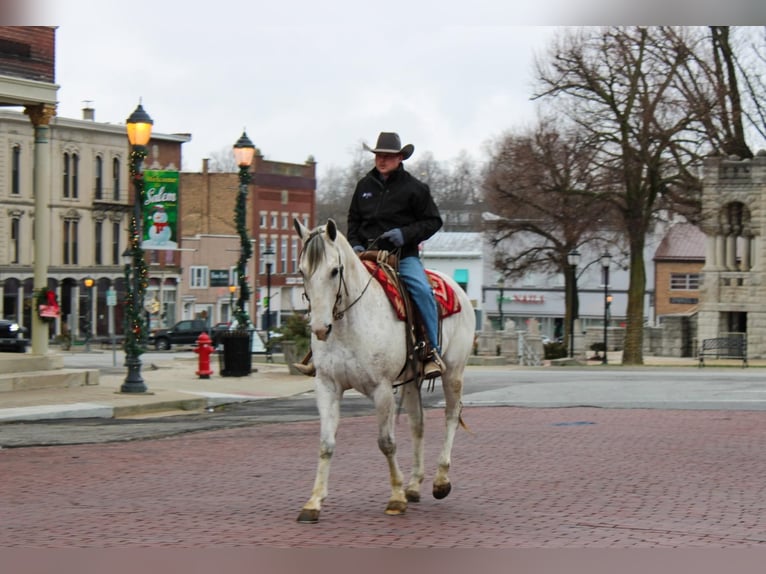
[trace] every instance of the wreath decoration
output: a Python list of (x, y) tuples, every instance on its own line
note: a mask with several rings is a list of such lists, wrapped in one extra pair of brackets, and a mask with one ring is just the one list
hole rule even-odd
[(56, 297), (56, 292), (45, 287), (38, 291), (38, 294), (36, 298), (37, 309), (39, 317), (45, 321), (51, 322), (60, 316), (60, 307)]

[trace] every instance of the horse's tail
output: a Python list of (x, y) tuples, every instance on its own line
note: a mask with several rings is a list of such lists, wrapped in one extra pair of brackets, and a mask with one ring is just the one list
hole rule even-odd
[(465, 430), (471, 434), (474, 434), (472, 430), (470, 428), (465, 422), (462, 417), (462, 403), (461, 405), (460, 412), (458, 420), (459, 421), (459, 425)]

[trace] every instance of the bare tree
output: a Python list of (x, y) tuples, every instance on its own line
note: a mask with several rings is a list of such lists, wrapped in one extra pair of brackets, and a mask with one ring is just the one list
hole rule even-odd
[(578, 308), (575, 269), (567, 263), (570, 252), (587, 244), (601, 246), (614, 241), (615, 215), (600, 193), (607, 184), (595, 163), (597, 153), (588, 145), (586, 132), (578, 128), (560, 132), (551, 120), (541, 120), (534, 131), (520, 134), (508, 134), (496, 143), (489, 161), (484, 182), (486, 204), (492, 215), (487, 218), (487, 235), (496, 252), (494, 264), (504, 277), (517, 278), (533, 270), (550, 273), (563, 273), (565, 280), (565, 323), (568, 338), (572, 318), (578, 316)]
[(210, 172), (235, 173), (239, 170), (234, 157), (232, 146), (223, 146), (218, 151), (209, 153), (209, 159), (208, 168)]
[(360, 147), (353, 157), (350, 164), (344, 168), (330, 166), (318, 180), (317, 189), (317, 224), (323, 224), (330, 218), (335, 220), (342, 232), (346, 233), (348, 208), (357, 183), (372, 167), (371, 155)]

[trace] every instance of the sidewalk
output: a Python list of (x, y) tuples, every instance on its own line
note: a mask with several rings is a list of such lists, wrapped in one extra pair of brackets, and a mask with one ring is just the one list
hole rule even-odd
[[(290, 396), (314, 391), (314, 378), (289, 374), (287, 366), (282, 362), (268, 363), (253, 361), (254, 372), (244, 377), (221, 377), (215, 360), (211, 379), (201, 379), (196, 375), (197, 358), (168, 358), (163, 360), (154, 358), (143, 361), (142, 375), (148, 390), (144, 393), (120, 393), (127, 372), (124, 367), (100, 369), (99, 384), (68, 388), (5, 392), (0, 393), (0, 422), (93, 418), (136, 418), (152, 416), (167, 416), (205, 410), (222, 404)], [(697, 367), (697, 360), (693, 358), (644, 357), (644, 367)], [(609, 367), (602, 366), (595, 360), (573, 368), (594, 369), (619, 367), (621, 363), (621, 352), (609, 352)], [(731, 360), (710, 360), (709, 367), (722, 366), (737, 368), (742, 362)], [(486, 367), (514, 369), (533, 368), (514, 365), (500, 365), (487, 363)], [(766, 360), (749, 361), (751, 367), (766, 367)], [(547, 365), (539, 368), (548, 369), (568, 368)]]
[(243, 377), (222, 377), (216, 368), (209, 379), (201, 379), (196, 375), (197, 359), (175, 359), (160, 361), (144, 362), (142, 376), (148, 389), (146, 393), (120, 393), (126, 374), (125, 368), (101, 370), (99, 377), (99, 384), (69, 388), (5, 392), (0, 395), (0, 422), (79, 418), (122, 418), (146, 416), (166, 416), (205, 409), (228, 403), (289, 396), (312, 391), (314, 378), (290, 375), (285, 364), (253, 362), (254, 373)]

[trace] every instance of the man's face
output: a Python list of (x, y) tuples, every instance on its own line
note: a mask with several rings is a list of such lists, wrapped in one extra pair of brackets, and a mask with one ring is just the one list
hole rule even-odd
[(395, 153), (375, 153), (375, 167), (383, 176), (387, 176), (398, 168), (402, 161), (402, 155)]

